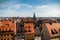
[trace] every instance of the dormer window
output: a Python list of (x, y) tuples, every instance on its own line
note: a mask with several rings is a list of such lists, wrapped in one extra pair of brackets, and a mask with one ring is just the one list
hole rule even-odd
[(54, 28), (56, 35), (58, 33)]
[(8, 25), (9, 27), (9, 24), (5, 24)]
[(28, 32), (31, 32), (31, 30), (28, 30)]
[(31, 28), (29, 25), (28, 28)]
[(5, 24), (8, 25), (10, 24)]
[(53, 30), (51, 29), (52, 34), (58, 34), (58, 33), (55, 29)]
[(52, 25), (51, 21), (49, 24)]
[(31, 32), (31, 30), (27, 30), (29, 31), (25, 30), (25, 32)]

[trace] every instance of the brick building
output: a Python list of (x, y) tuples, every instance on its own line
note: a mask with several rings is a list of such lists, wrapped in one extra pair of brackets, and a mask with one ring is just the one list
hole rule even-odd
[(23, 22), (18, 22), (20, 21), (16, 22), (16, 36), (17, 40), (25, 39), (24, 38), (24, 27)]

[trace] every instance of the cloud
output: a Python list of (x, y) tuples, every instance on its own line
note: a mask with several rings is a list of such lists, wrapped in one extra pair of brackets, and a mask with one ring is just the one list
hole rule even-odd
[(32, 5), (24, 4), (22, 5), (25, 6), (29, 8), (30, 8), (34, 7)]
[[(34, 6), (28, 5), (28, 4), (4, 4), (0, 6), (0, 14), (1, 14), (0, 17), (3, 16), (3, 13), (6, 18), (7, 16), (10, 17), (10, 16), (20, 16), (21, 15), (21, 16), (24, 16), (25, 15), (25, 16), (28, 16), (29, 14), (28, 13), (29, 13), (30, 11), (29, 12), (28, 11), (25, 12), (26, 9), (25, 10), (23, 9), (24, 11), (21, 11), (22, 10), (22, 8), (26, 7), (26, 8), (32, 8)], [(28, 14), (28, 15), (25, 14)], [(22, 15), (22, 14), (24, 14)], [(31, 14), (30, 15), (31, 15)]]
[[(9, 16), (9, 17), (12, 16), (18, 16), (23, 17), (21, 16), (26, 17), (28, 16), (29, 18), (29, 16), (32, 17), (34, 12), (35, 12), (37, 17), (60, 17), (60, 4), (51, 4), (41, 5), (37, 5), (33, 6), (35, 5), (22, 4), (2, 4), (0, 7), (0, 17), (3, 16), (6, 16), (4, 17)], [(3, 14), (4, 14), (5, 15), (3, 15)]]
[(56, 5), (45, 5), (39, 6), (39, 5), (34, 8), (36, 9), (34, 9), (36, 13), (36, 16), (41, 17), (60, 17), (60, 6), (55, 4)]

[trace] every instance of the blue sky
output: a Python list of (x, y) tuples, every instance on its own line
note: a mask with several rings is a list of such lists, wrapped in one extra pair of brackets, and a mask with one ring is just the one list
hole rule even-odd
[(32, 17), (34, 12), (35, 12), (36, 16), (39, 17), (60, 17), (60, 0), (0, 0), (0, 17), (16, 17), (14, 16), (18, 17), (16, 16), (25, 17)]

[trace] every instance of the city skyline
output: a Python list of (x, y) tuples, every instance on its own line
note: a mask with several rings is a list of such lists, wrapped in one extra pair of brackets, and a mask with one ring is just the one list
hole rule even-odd
[(35, 11), (36, 16), (39, 17), (60, 17), (60, 0), (0, 0), (0, 17), (12, 17), (16, 16), (23, 17), (32, 17)]

